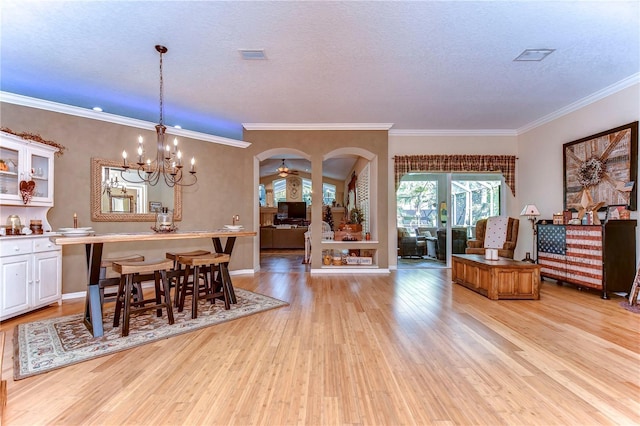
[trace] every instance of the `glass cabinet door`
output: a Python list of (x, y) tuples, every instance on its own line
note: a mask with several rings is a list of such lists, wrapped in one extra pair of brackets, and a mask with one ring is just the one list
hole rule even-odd
[(36, 184), (33, 196), (34, 199), (43, 198), (45, 199), (50, 197), (51, 192), (50, 181), (50, 163), (52, 160), (51, 156), (43, 156), (36, 152), (31, 152), (30, 157), (30, 177)]
[(9, 145), (0, 147), (0, 197), (4, 199), (19, 199), (19, 148)]

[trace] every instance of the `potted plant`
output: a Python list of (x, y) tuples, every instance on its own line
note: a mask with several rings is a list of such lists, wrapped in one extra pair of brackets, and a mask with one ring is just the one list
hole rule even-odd
[(349, 229), (352, 232), (362, 232), (362, 224), (364, 221), (364, 217), (362, 212), (359, 208), (355, 207), (349, 212), (348, 224), (344, 227)]

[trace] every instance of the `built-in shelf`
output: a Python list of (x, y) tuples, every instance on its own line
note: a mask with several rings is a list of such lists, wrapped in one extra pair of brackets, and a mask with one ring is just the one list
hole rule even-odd
[(376, 248), (368, 246), (376, 246), (379, 244), (379, 240), (346, 241), (322, 240), (321, 244), (324, 249), (329, 249), (334, 248), (338, 249), (361, 248), (363, 247), (368, 248)]

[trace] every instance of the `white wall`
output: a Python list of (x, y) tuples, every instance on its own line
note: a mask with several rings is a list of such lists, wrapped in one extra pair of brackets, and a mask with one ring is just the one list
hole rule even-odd
[[(520, 159), (517, 165), (517, 182), (520, 204), (534, 203), (540, 211), (542, 218), (552, 218), (553, 213), (563, 211), (563, 159), (562, 152), (563, 144), (636, 121), (640, 120), (640, 84), (636, 84), (623, 90), (531, 130), (518, 137), (518, 155)], [(531, 232), (525, 232), (521, 226), (518, 247), (531, 247), (532, 241)], [(637, 212), (631, 212), (632, 219), (637, 219)], [(638, 247), (638, 229), (637, 229), (636, 242)]]
[[(390, 225), (396, 216), (395, 192), (393, 170), (393, 156), (398, 155), (436, 154), (517, 155), (516, 172), (516, 198), (508, 191), (506, 211), (508, 215), (521, 219), (518, 242), (515, 258), (520, 259), (524, 257), (526, 251), (531, 251), (533, 236), (529, 221), (519, 215), (523, 206), (528, 203), (534, 203), (539, 209), (543, 218), (552, 218), (553, 213), (563, 210), (563, 166), (562, 145), (575, 140), (635, 121), (640, 120), (640, 84), (636, 84), (519, 135), (475, 136), (471, 135), (459, 136), (447, 135), (441, 136), (397, 135), (389, 134), (389, 213)], [(394, 227), (389, 226), (389, 243), (394, 244), (396, 240), (396, 231)], [(396, 250), (390, 246), (390, 265), (397, 265)], [(637, 212), (632, 212), (632, 218), (637, 219)], [(640, 248), (640, 243), (637, 235), (636, 240)]]

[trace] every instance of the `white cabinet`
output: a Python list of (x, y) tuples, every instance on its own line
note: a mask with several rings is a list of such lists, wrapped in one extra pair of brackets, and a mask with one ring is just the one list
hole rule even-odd
[(62, 262), (61, 247), (50, 242), (48, 236), (41, 236), (37, 237), (0, 237), (0, 321), (55, 302), (61, 304), (61, 266)]
[[(54, 160), (54, 154), (57, 149), (53, 147), (33, 141), (23, 139), (0, 131), (0, 204), (5, 205), (53, 206), (54, 194)], [(25, 203), (20, 191), (20, 186), (23, 181), (27, 184), (32, 181), (35, 186), (31, 200)]]

